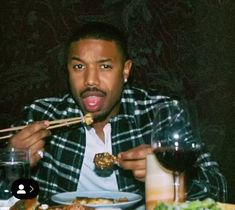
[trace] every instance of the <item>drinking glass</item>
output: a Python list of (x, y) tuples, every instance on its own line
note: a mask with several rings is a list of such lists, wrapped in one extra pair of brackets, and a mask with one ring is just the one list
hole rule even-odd
[(184, 184), (181, 183), (183, 172), (193, 166), (193, 165), (196, 160), (201, 147), (200, 141), (196, 137), (196, 133), (193, 132), (193, 124), (190, 118), (188, 109), (177, 101), (172, 101), (170, 102), (166, 102), (156, 108), (155, 117), (153, 122), (153, 126), (151, 140), (151, 144), (155, 155), (157, 159), (164, 168), (168, 170), (172, 171), (173, 177), (173, 185), (174, 191), (173, 202), (183, 202), (185, 199), (185, 195), (180, 195), (180, 186)]
[(29, 164), (30, 152), (29, 150), (19, 150), (12, 148), (3, 148), (5, 149), (0, 149), (0, 200), (4, 200), (8, 199), (12, 197), (11, 190), (12, 183), (16, 180), (22, 178), (30, 178), (30, 168)]

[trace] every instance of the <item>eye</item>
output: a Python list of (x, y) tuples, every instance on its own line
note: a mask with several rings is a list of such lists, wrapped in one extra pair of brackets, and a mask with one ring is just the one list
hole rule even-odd
[(73, 66), (73, 69), (78, 70), (80, 70), (85, 69), (85, 65), (81, 64), (77, 64)]
[(108, 64), (101, 64), (101, 69), (112, 69), (112, 66)]

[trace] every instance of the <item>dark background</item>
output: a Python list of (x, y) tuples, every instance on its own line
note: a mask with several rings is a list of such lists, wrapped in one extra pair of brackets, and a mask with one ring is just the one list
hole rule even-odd
[(210, 151), (220, 166), (228, 181), (229, 201), (235, 203), (235, 110), (235, 0), (229, 0), (102, 0), (98, 1), (76, 0), (3, 0), (0, 4), (0, 47), (1, 51), (0, 60), (0, 128), (7, 127), (20, 116), (20, 111), (24, 105), (30, 103), (33, 99), (50, 96), (66, 91), (67, 87), (64, 63), (63, 44), (69, 34), (79, 25), (90, 20), (98, 20), (112, 23), (129, 33), (130, 54), (135, 63), (132, 76), (132, 82), (140, 87), (148, 88), (156, 88), (165, 93), (183, 97), (197, 111), (199, 123), (198, 128), (202, 138), (208, 145)]

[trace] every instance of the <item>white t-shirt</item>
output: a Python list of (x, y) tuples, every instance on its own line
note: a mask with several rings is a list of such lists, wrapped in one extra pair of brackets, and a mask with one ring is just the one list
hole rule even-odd
[[(93, 162), (94, 157), (96, 153), (108, 152), (112, 155), (111, 136), (111, 126), (112, 125), (108, 124), (103, 129), (105, 137), (105, 141), (104, 142), (100, 139), (96, 133), (94, 128), (86, 129), (86, 145), (83, 163), (82, 165), (81, 172), (77, 189), (77, 191), (81, 192), (82, 191), (102, 191), (100, 190), (117, 191), (118, 187), (116, 177), (114, 171), (108, 171), (108, 174), (106, 170), (101, 171), (101, 170), (97, 173), (96, 173), (95, 168), (95, 166)], [(100, 176), (98, 173), (101, 173)]]

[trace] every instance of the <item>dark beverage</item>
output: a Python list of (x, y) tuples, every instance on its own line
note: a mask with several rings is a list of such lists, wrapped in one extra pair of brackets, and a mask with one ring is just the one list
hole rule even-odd
[(198, 151), (196, 150), (188, 150), (171, 148), (170, 147), (168, 148), (158, 148), (154, 150), (154, 153), (158, 160), (161, 164), (164, 167), (169, 170), (180, 172), (182, 172), (193, 165), (198, 155)]
[(11, 186), (14, 181), (21, 178), (30, 178), (30, 167), (28, 162), (22, 162), (1, 162), (0, 165), (0, 199), (8, 199), (10, 196), (11, 198)]

